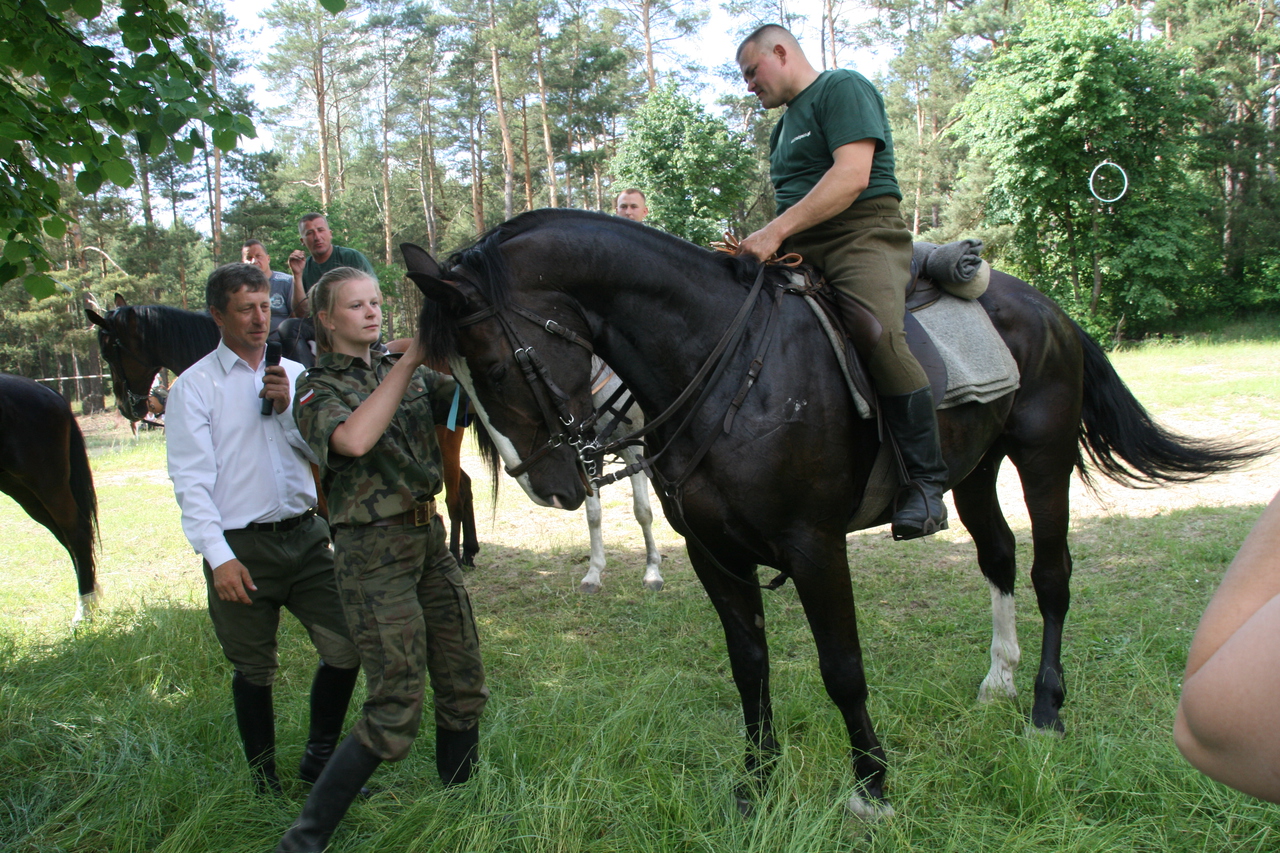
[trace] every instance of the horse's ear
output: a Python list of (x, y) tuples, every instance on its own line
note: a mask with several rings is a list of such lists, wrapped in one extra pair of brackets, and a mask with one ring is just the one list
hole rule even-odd
[(441, 278), (443, 273), (439, 265), (430, 254), (417, 245), (403, 242), (400, 246), (406, 265), (406, 269), (410, 272), (424, 273), (436, 278)]
[(108, 328), (108, 325), (104, 318), (94, 311), (93, 309), (86, 307), (85, 312), (89, 321), (92, 323), (104, 328)]
[(426, 298), (438, 303), (455, 314), (463, 312), (466, 307), (466, 299), (458, 285), (443, 278), (443, 272), (436, 261), (424, 250), (414, 244), (404, 243), (400, 247), (407, 267), (406, 276), (413, 281)]
[(455, 314), (461, 314), (466, 310), (467, 301), (459, 286), (455, 283), (419, 272), (409, 272), (405, 275), (413, 281), (426, 298), (441, 305), (445, 309)]
[(124, 307), (128, 304), (122, 295), (117, 291), (114, 298), (114, 304), (116, 308)]

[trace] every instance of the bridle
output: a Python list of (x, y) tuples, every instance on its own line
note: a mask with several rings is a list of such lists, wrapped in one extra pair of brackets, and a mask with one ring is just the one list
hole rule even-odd
[[(108, 357), (108, 363), (112, 368), (114, 377), (116, 364), (120, 365), (120, 378), (129, 406), (129, 412), (127, 416), (132, 420), (140, 420), (142, 416), (132, 417), (140, 411), (146, 411), (147, 399), (150, 395), (150, 388), (145, 392), (141, 394), (136, 393), (131, 386), (130, 380), (124, 368), (124, 357), (128, 356), (148, 370), (142, 360), (131, 350), (126, 349), (122, 343), (119, 335), (114, 330), (103, 330), (109, 332)], [(156, 367), (152, 375), (160, 369)]]

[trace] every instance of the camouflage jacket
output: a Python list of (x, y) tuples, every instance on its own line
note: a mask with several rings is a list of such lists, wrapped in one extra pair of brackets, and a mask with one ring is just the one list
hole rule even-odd
[(298, 377), (294, 398), (294, 416), (300, 432), (317, 455), (322, 472), (322, 485), (328, 500), (331, 525), (362, 525), (405, 512), (441, 491), (441, 455), (433, 427), (446, 419), (456, 385), (454, 378), (419, 366), (388, 428), (369, 452), (358, 458), (343, 456), (330, 448), (330, 436), (375, 389), (401, 355), (372, 353), (373, 367), (346, 354), (321, 353), (317, 365)]

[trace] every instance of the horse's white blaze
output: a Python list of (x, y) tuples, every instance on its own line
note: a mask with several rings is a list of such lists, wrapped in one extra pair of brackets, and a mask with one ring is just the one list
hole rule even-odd
[(865, 821), (874, 822), (890, 818), (895, 815), (894, 809), (886, 802), (869, 800), (857, 794), (853, 794), (846, 804), (847, 809), (856, 817)]
[(78, 596), (76, 604), (76, 610), (72, 620), (72, 626), (77, 625), (87, 619), (91, 618), (97, 605), (97, 590)]
[[(521, 460), (512, 442), (494, 427), (474, 389), (474, 385), (466, 362), (459, 358), (450, 358), (450, 366), (455, 378), (465, 389), (478, 416), (494, 443), (504, 463), (509, 469), (518, 466)], [(530, 499), (538, 505), (560, 508), (558, 500), (548, 500), (537, 494), (531, 484), (527, 473), (515, 478)]]
[(987, 702), (1003, 697), (1013, 698), (1017, 695), (1013, 677), (1020, 660), (1020, 649), (1017, 638), (1014, 595), (1001, 592), (995, 585), (990, 585), (993, 616), (993, 629), (991, 651), (991, 668), (979, 689), (978, 701)]

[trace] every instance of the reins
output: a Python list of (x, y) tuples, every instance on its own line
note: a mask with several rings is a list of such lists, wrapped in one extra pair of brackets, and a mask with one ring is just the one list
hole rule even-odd
[[(683, 514), (683, 488), (715, 441), (731, 430), (736, 414), (762, 370), (764, 357), (774, 336), (781, 303), (781, 293), (774, 294), (774, 305), (766, 320), (761, 341), (737, 392), (729, 403), (718, 428), (711, 429), (678, 477), (668, 480), (654, 466), (690, 427), (724, 374), (745, 333), (749, 318), (764, 287), (766, 267), (761, 263), (750, 291), (715, 347), (680, 394), (662, 413), (625, 438), (607, 442), (621, 417), (620, 412), (599, 436), (592, 431), (598, 420), (616, 404), (624, 389), (619, 389), (604, 406), (578, 424), (568, 408), (569, 395), (556, 384), (542, 358), (504, 315), (491, 305), (458, 319), (457, 325), (464, 328), (492, 317), (498, 320), (514, 351), (514, 356), (536, 400), (549, 433), (548, 441), (506, 472), (517, 478), (555, 449), (566, 443), (576, 448), (580, 470), (587, 486), (593, 490), (643, 471), (667, 494), (689, 541), (698, 548), (717, 569), (738, 582), (763, 589), (778, 589), (789, 576), (783, 571), (768, 585), (758, 585), (726, 569), (694, 534)], [(642, 444), (642, 439), (673, 419), (697, 395), (685, 415), (658, 451), (642, 456), (638, 462), (607, 475), (591, 476), (600, 472), (604, 457), (625, 447)], [(509, 309), (547, 332), (583, 347), (594, 355), (592, 343), (570, 329), (513, 302)]]

